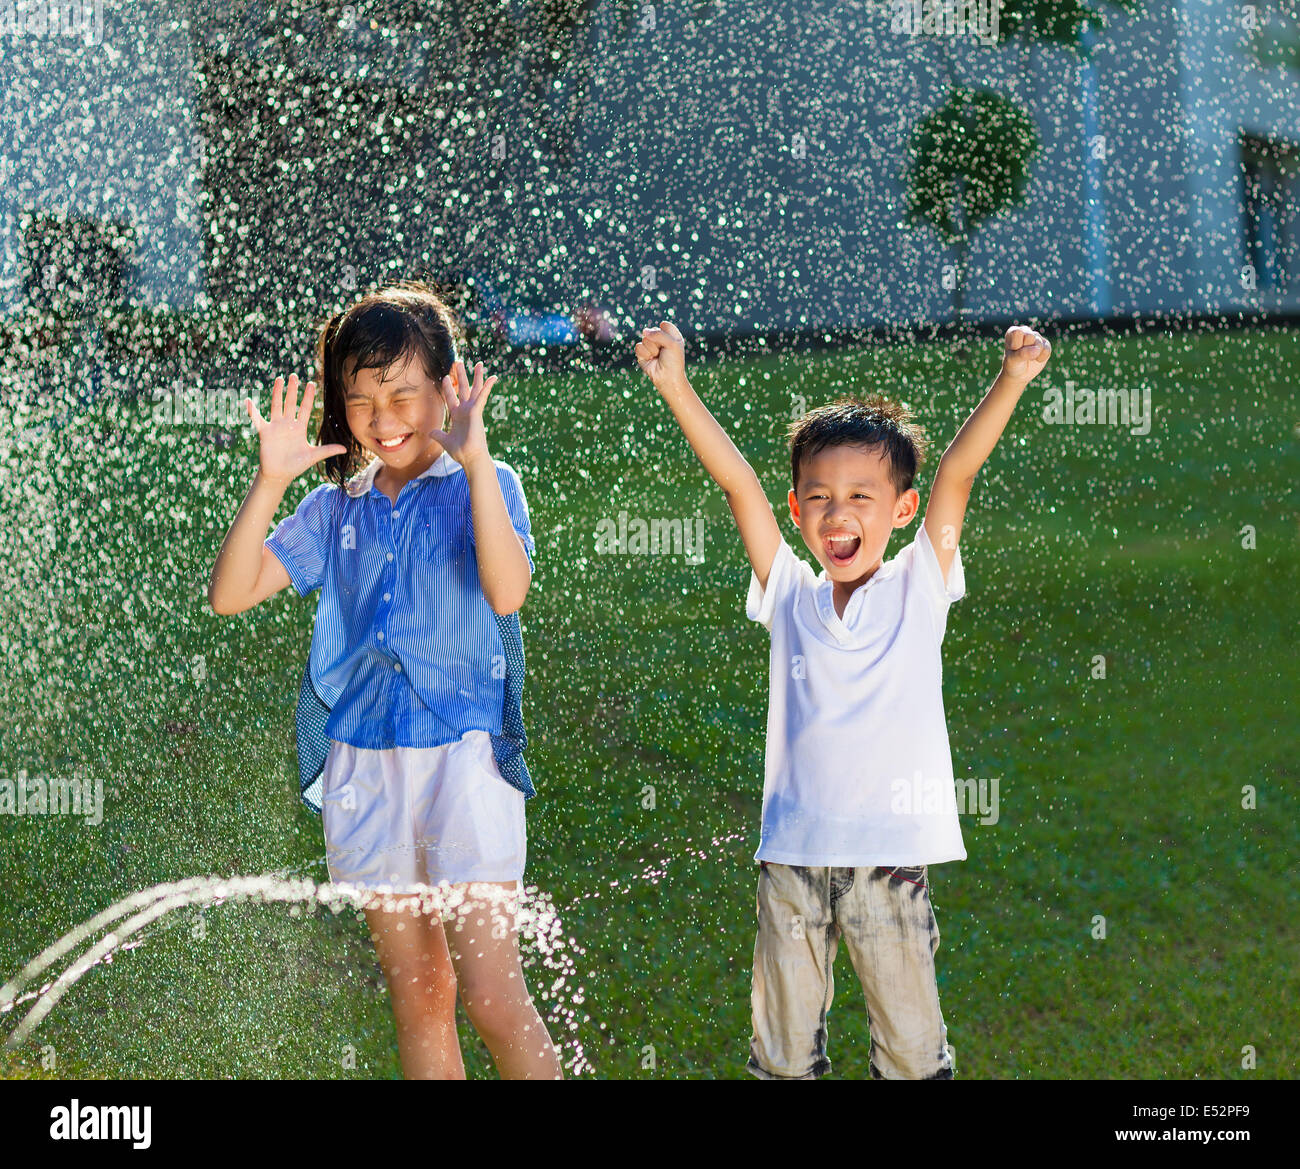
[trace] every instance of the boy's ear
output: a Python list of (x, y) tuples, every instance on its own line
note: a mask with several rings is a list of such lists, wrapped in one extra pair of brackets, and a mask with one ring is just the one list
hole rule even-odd
[(799, 527), (800, 521), (800, 515), (798, 501), (795, 491), (791, 489), (788, 494), (788, 502), (790, 510), (791, 518), (796, 527)]
[(914, 519), (919, 510), (919, 492), (913, 488), (904, 492), (897, 497), (895, 515), (893, 526), (897, 528), (905, 527)]

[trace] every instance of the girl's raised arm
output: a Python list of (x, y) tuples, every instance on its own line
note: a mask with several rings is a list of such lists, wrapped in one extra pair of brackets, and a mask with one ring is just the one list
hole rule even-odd
[(285, 491), (294, 478), (321, 460), (348, 451), (341, 445), (316, 446), (308, 441), (306, 430), (315, 397), (315, 382), (307, 383), (301, 406), (297, 402), (298, 377), (290, 374), (287, 400), (283, 400), (284, 378), (278, 376), (273, 385), (270, 419), (264, 419), (252, 398), (243, 401), (259, 435), (259, 469), (215, 560), (208, 589), (208, 600), (214, 612), (223, 615), (237, 614), (252, 607), (291, 584), (288, 571), (264, 543)]

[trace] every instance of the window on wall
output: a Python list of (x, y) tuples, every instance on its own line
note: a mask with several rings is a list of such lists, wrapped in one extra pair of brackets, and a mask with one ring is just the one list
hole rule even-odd
[(1281, 66), (1291, 69), (1300, 69), (1300, 0), (1257, 0), (1239, 6), (1236, 12), (1242, 26), (1250, 37), (1250, 50), (1259, 64), (1265, 67)]
[(23, 213), (20, 222), (25, 300), (32, 306), (56, 317), (89, 316), (102, 309), (122, 308), (124, 277), (134, 251), (134, 230), (129, 224), (34, 210)]
[(1284, 140), (1243, 134), (1241, 144), (1245, 287), (1283, 294), (1300, 291), (1300, 146)]

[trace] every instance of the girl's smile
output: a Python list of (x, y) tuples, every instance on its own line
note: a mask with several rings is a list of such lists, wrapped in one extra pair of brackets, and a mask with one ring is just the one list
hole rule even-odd
[(442, 448), (432, 436), (446, 410), (436, 385), (412, 354), (393, 364), (386, 379), (381, 369), (354, 370), (347, 387), (345, 405), (349, 427), (358, 441), (378, 458), (403, 482), (417, 476), (442, 453)]

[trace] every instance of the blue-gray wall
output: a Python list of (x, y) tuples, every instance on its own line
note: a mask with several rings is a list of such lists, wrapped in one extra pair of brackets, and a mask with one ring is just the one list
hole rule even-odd
[[(209, 140), (208, 178), (223, 166), (221, 128), (199, 114), (195, 45), (203, 36), (184, 22), (214, 6), (114, 1), (106, 5), (104, 43), (92, 46), (10, 34), (0, 57), (0, 304), (13, 305), (19, 290), (17, 216), (25, 207), (50, 208), (128, 219), (141, 240), (128, 293), (144, 303), (201, 304), (213, 247), (249, 249), (280, 292), (302, 288), (308, 301), (348, 295), (335, 270), (352, 261), (366, 274), (386, 259), (439, 271), (488, 269), (524, 304), (567, 309), (588, 295), (610, 306), (624, 330), (664, 314), (702, 332), (943, 321), (953, 312), (943, 269), (953, 259), (926, 228), (905, 228), (900, 173), (910, 125), (942, 101), (949, 76), (1018, 96), (1030, 110), (1043, 142), (1026, 205), (986, 225), (973, 242), (967, 297), (972, 316), (1055, 317), (1260, 307), (1294, 311), (1300, 297), (1244, 289), (1239, 134), (1243, 130), (1300, 142), (1300, 74), (1253, 64), (1239, 4), (1206, 0), (1153, 3), (1138, 20), (1115, 13), (1092, 58), (1094, 138), (1086, 133), (1087, 66), (1059, 48), (908, 36), (892, 32), (889, 5), (831, 3), (594, 5), (592, 28), (555, 91), (557, 112), (585, 67), (591, 78), (565, 159), (538, 140), (533, 119), (522, 113), (525, 78), (502, 71), (503, 95), (486, 120), (450, 130), (460, 143), (441, 148), (426, 125), (387, 161), (374, 125), (360, 126), (345, 148), (392, 169), (393, 191), (339, 211), (337, 194), (314, 200), (305, 174), (300, 199), (275, 193), (275, 216), (240, 214), (237, 233), (214, 245), (198, 194), (204, 179), (200, 128)], [(437, 37), (428, 36), (431, 78), (475, 67)], [(388, 216), (365, 256), (347, 255), (353, 225)], [(466, 197), (444, 212), (438, 185), (450, 173)]]
[(28, 29), (0, 33), (0, 307), (11, 308), (21, 301), (20, 216), (26, 210), (102, 218), (133, 225), (137, 240), (135, 262), (127, 274), (127, 296), (140, 303), (192, 307), (203, 288), (199, 145), (193, 116), (190, 38), (176, 20), (181, 5), (144, 0), (102, 3), (102, 41), (92, 33), (90, 45), (75, 37)]

